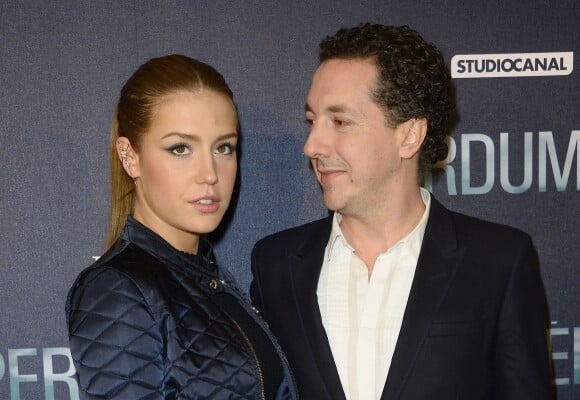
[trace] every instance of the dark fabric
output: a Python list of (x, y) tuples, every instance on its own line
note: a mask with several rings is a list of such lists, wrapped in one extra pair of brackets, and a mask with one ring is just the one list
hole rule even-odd
[(264, 391), (266, 398), (274, 398), (283, 376), (283, 371), (281, 362), (273, 345), (262, 328), (256, 324), (255, 320), (249, 316), (245, 309), (241, 307), (238, 301), (232, 295), (225, 293), (218, 293), (211, 298), (236, 322), (244, 333), (251, 345), (256, 357), (259, 361), (260, 369), (259, 374), (263, 377)]
[[(543, 400), (551, 398), (551, 380), (546, 337), (548, 323), (546, 303), (534, 248), (528, 235), (516, 229), (487, 222), (449, 211), (433, 198), (431, 210), (401, 330), (381, 400), (453, 399), (478, 400)], [(267, 237), (256, 244), (252, 254), (252, 270), (254, 277), (250, 290), (253, 303), (260, 311), (279, 341), (293, 367), (301, 398), (324, 400), (339, 400), (345, 398), (320, 315), (316, 291), (325, 248), (331, 229), (331, 217)]]
[[(177, 251), (156, 234), (129, 217), (119, 241), (93, 265), (80, 274), (70, 291), (67, 302), (67, 315), (71, 352), (78, 372), (79, 386), (85, 399), (264, 399), (257, 360), (238, 325), (211, 300), (212, 295), (226, 293), (236, 299), (241, 308), (266, 332), (266, 326), (245, 300), (229, 275), (216, 267), (210, 244), (204, 241), (200, 245), (200, 256), (195, 256)], [(277, 394), (267, 398), (293, 399), (295, 391), (289, 371), (284, 363), (284, 377)], [(284, 355), (279, 354), (279, 359), (285, 361)], [(265, 338), (274, 339), (267, 332)]]

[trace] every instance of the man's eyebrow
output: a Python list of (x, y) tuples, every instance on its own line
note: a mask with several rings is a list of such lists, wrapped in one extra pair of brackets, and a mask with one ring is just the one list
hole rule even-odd
[(349, 112), (349, 108), (345, 106), (339, 105), (330, 105), (327, 109), (328, 112), (339, 113)]
[[(329, 105), (325, 110), (325, 111), (335, 113), (342, 113), (352, 111), (348, 107), (341, 105)], [(313, 112), (312, 108), (307, 104), (305, 104), (305, 111), (308, 112)]]

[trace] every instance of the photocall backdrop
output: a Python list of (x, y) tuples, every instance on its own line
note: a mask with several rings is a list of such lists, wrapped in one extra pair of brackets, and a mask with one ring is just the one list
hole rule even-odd
[(235, 93), (243, 132), (239, 194), (236, 209), (217, 245), (218, 262), (233, 272), (245, 290), (250, 282), (250, 250), (255, 241), (267, 234), (326, 215), (319, 189), (301, 149), (307, 133), (303, 112), (305, 99), (316, 62), (319, 41), (339, 28), (369, 21), (397, 25), (408, 24), (441, 49), (454, 74), (459, 117), (454, 127), (446, 171), (427, 185), (437, 198), (452, 209), (521, 228), (531, 234), (538, 250), (550, 310), (555, 384), (560, 400), (580, 399), (580, 314), (579, 293), (580, 87), (580, 3), (574, 0), (546, 1), (372, 1), (332, 0), (277, 2), (241, 1), (5, 1), (0, 6), (0, 399), (79, 399), (70, 356), (64, 313), (65, 296), (77, 274), (103, 252), (108, 208), (108, 136), (110, 120), (121, 86), (133, 71), (149, 58), (179, 52), (210, 63), (223, 73)]

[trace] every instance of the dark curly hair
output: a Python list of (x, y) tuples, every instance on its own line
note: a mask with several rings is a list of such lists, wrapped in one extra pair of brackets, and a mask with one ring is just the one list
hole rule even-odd
[(342, 28), (333, 36), (326, 37), (320, 44), (320, 63), (332, 59), (375, 59), (379, 74), (376, 85), (371, 94), (376, 102), (383, 108), (388, 123), (393, 127), (412, 118), (426, 118), (428, 125), (427, 134), (421, 150), (419, 162), (419, 172), (421, 177), (433, 168), (434, 164), (446, 157), (448, 150), (446, 141), (447, 133), (447, 122), (454, 108), (454, 103), (450, 75), (440, 51), (432, 44), (428, 43), (415, 31), (407, 26), (400, 27), (366, 23), (353, 28)]

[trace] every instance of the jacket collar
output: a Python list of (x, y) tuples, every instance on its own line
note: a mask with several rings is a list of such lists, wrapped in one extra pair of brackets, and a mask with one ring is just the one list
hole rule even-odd
[(428, 334), (429, 328), (439, 307), (443, 300), (457, 268), (464, 255), (464, 249), (458, 248), (456, 235), (450, 212), (434, 198), (432, 198), (431, 210), (409, 297), (405, 311), (402, 325), (381, 400), (387, 400), (399, 398)]
[(299, 311), (300, 321), (319, 373), (329, 398), (336, 400), (344, 400), (345, 398), (329, 344), (327, 336), (323, 326), (316, 292), (326, 246), (328, 242), (332, 225), (332, 216), (328, 218), (315, 222), (303, 237), (295, 252), (289, 255), (288, 260), (290, 267), (291, 279), (296, 305)]
[(200, 238), (198, 254), (190, 254), (176, 249), (156, 233), (138, 221), (130, 214), (120, 235), (120, 239), (137, 246), (164, 263), (183, 268), (189, 266), (209, 272), (216, 272), (215, 259), (211, 244), (203, 237)]

